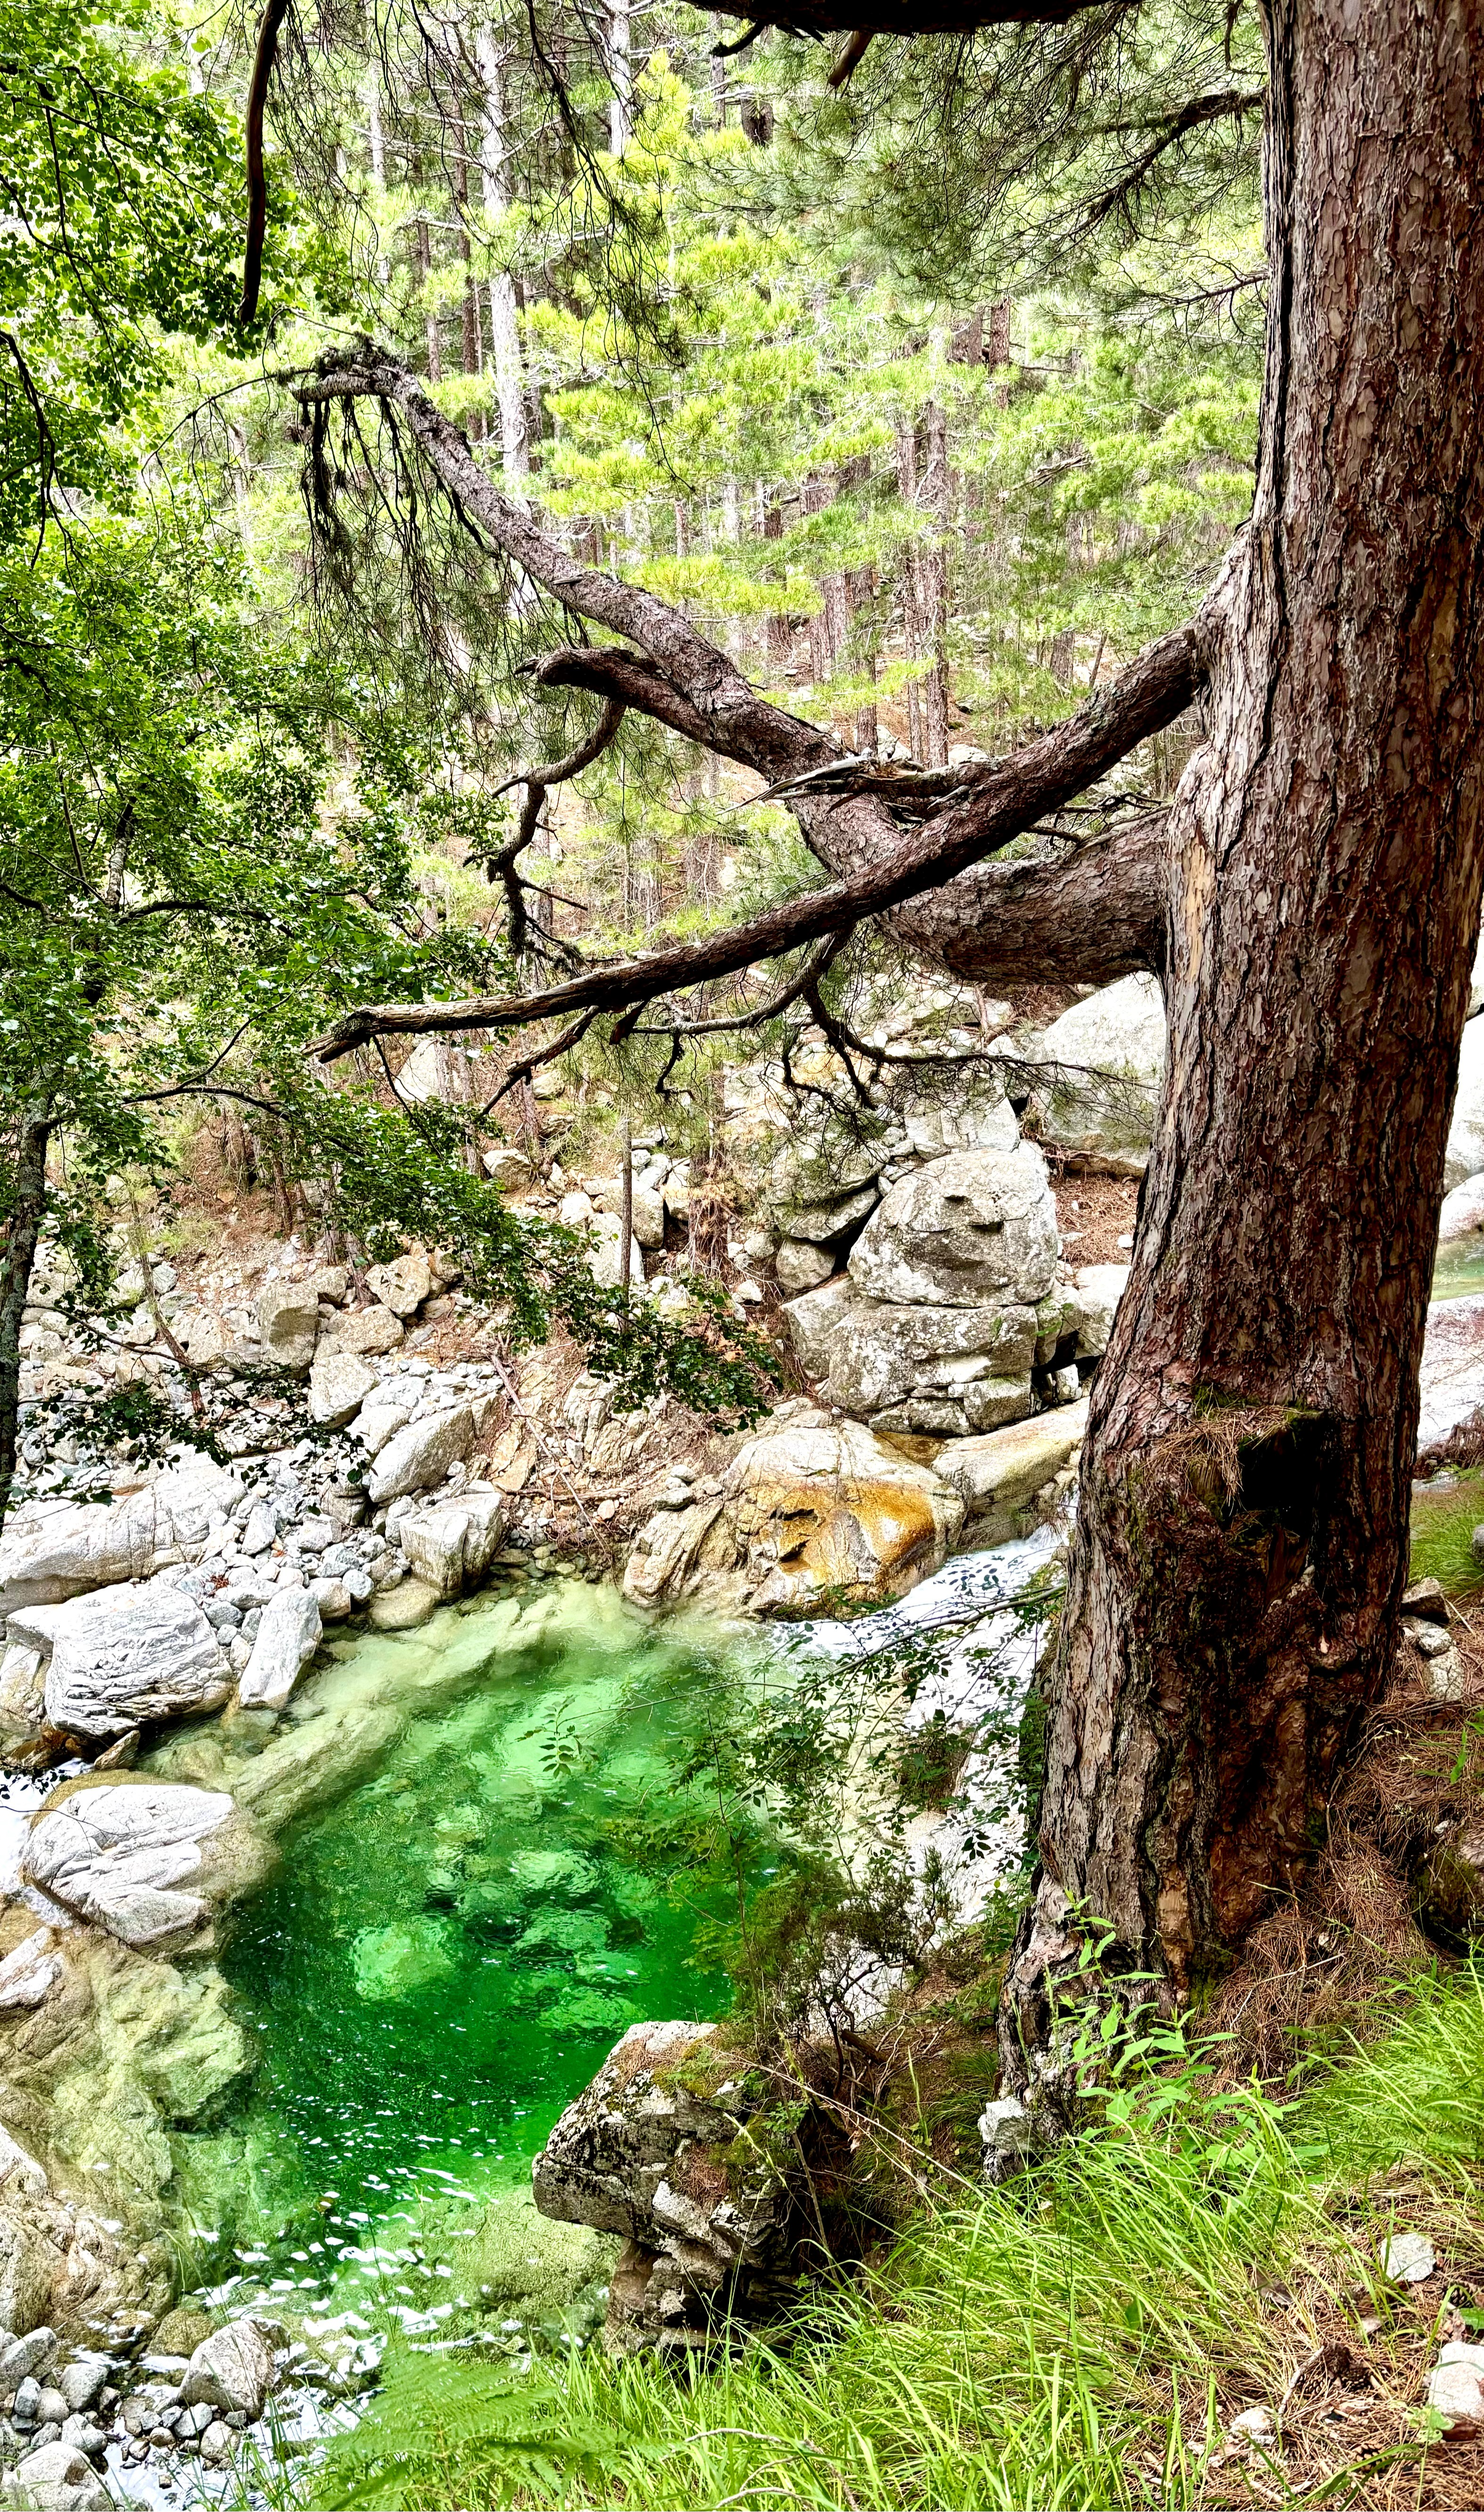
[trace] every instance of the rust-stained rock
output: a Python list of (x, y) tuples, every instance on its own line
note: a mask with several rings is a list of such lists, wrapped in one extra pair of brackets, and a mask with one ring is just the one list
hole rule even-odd
[(605, 2344), (613, 2353), (692, 2351), (712, 2343), (725, 2322), (754, 2322), (775, 2315), (795, 2293), (795, 2135), (803, 2103), (779, 2100), (765, 2078), (726, 2044), (715, 2024), (672, 2021), (637, 2023), (622, 2037), (589, 2087), (564, 2113), (532, 2168), (533, 2197), (541, 2215), (628, 2237), (611, 2278)]
[(699, 1597), (723, 1609), (786, 1617), (891, 1600), (941, 1565), (964, 1516), (964, 1501), (928, 1467), (912, 1461), (858, 1423), (838, 1421), (804, 1401), (782, 1406), (733, 1459), (722, 1479), (682, 1508), (663, 1509), (640, 1531), (625, 1574), (624, 1593), (641, 1604)]

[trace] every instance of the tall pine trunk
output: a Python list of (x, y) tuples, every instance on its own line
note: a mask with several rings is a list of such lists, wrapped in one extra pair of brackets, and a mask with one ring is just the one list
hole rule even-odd
[(1268, 0), (1271, 85), (1266, 177), (1272, 290), (1254, 519), (1226, 584), (1208, 705), (1209, 738), (1181, 782), (1170, 825), (1167, 1080), (1129, 1283), (1092, 1406), (1069, 1591), (1050, 1708), (1040, 1887), (1010, 1970), (1003, 2035), (1010, 2081), (1047, 2077), (1048, 1994), (1074, 1956), (1080, 1911), (1113, 1924), (1115, 1963), (1162, 1972), (1182, 1997), (1220, 1974), (1255, 1921), (1303, 1879), (1335, 1771), (1391, 1663), (1404, 1578), (1419, 1368), (1448, 1127), (1484, 871), (1484, 0)]

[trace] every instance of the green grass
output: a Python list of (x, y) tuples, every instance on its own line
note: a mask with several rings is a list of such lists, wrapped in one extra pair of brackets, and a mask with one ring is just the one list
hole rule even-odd
[[(1275, 2411), (1294, 2372), (1326, 2336), (1348, 2335), (1374, 2366), (1380, 2421), (1357, 2451), (1406, 2459), (1409, 2499), (1425, 2442), (1406, 2402), (1417, 2395), (1443, 2281), (1423, 2315), (1379, 2276), (1377, 2245), (1393, 2228), (1428, 2230), (1445, 2260), (1479, 2259), (1475, 2177), (1484, 2158), (1484, 1973), (1413, 1982), (1393, 2030), (1284, 2106), (1250, 2089), (1217, 2100), (1192, 2065), (1169, 2108), (1169, 2078), (1122, 2132), (1085, 2138), (1011, 2188), (927, 2209), (872, 2280), (843, 2289), (785, 2353), (755, 2345), (689, 2376), (646, 2360), (616, 2365), (592, 2352), (521, 2387), (506, 2381), (483, 2417), (472, 2389), (456, 2413), (418, 2405), (418, 2376), (404, 2372), (318, 2499), (407, 2506), (684, 2506), (688, 2512), (784, 2504), (815, 2512), (1077, 2512), (1086, 2507), (1198, 2507), (1217, 2481), (1207, 2462), (1237, 2407), (1260, 2400)], [(1374, 2500), (1334, 2479), (1333, 2453), (1304, 2491), (1305, 2502)], [(446, 2356), (433, 2379), (458, 2381)]]
[(1470, 1550), (1473, 1528), (1484, 1522), (1484, 1470), (1472, 1469), (1457, 1473), (1446, 1487), (1426, 1487), (1415, 1494), (1411, 1519), (1410, 1576), (1413, 1582), (1434, 1576), (1450, 1597), (1467, 1598), (1484, 1590), (1484, 1568)]

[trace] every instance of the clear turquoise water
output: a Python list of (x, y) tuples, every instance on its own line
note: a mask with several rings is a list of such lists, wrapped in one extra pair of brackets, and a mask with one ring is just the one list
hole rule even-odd
[(520, 2185), (555, 2119), (636, 2018), (717, 2015), (730, 1998), (725, 1978), (695, 1961), (696, 1923), (723, 1909), (676, 1871), (675, 1821), (707, 1812), (704, 1783), (682, 1780), (720, 1680), (717, 1653), (650, 1629), (591, 1590), (574, 1590), (557, 1628), (529, 1642), (506, 1620), (487, 1655), (472, 1647), (479, 1623), (447, 1615), (416, 1639), (457, 1650), (462, 1668), (453, 1698), (418, 1695), (370, 1776), (284, 1834), (282, 1864), (267, 1887), (240, 1909), (220, 1959), (239, 2015), (256, 2034), (260, 2060), (241, 2132), (271, 2220), (237, 2257), (283, 2291), (331, 2292), (347, 2256), (372, 2248), (389, 2222), (403, 2241), (430, 2204)]

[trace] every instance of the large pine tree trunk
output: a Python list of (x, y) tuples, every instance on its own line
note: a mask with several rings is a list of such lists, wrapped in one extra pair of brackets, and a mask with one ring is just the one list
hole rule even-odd
[(1164, 1973), (1183, 1996), (1220, 1973), (1255, 1920), (1303, 1876), (1335, 1769), (1395, 1649), (1429, 1269), (1484, 864), (1484, 0), (1269, 0), (1271, 87), (1267, 173), (1272, 298), (1254, 520), (1230, 574), (1209, 700), (1209, 740), (1181, 784), (1170, 827), (1167, 1080), (1129, 1285), (1094, 1400), (1050, 1722), (1039, 1896), (1012, 1963), (1004, 2037), (1010, 2080), (1025, 2083), (1047, 2047), (1047, 1994), (1074, 1952), (1080, 1909), (1113, 1923), (1116, 1961)]

